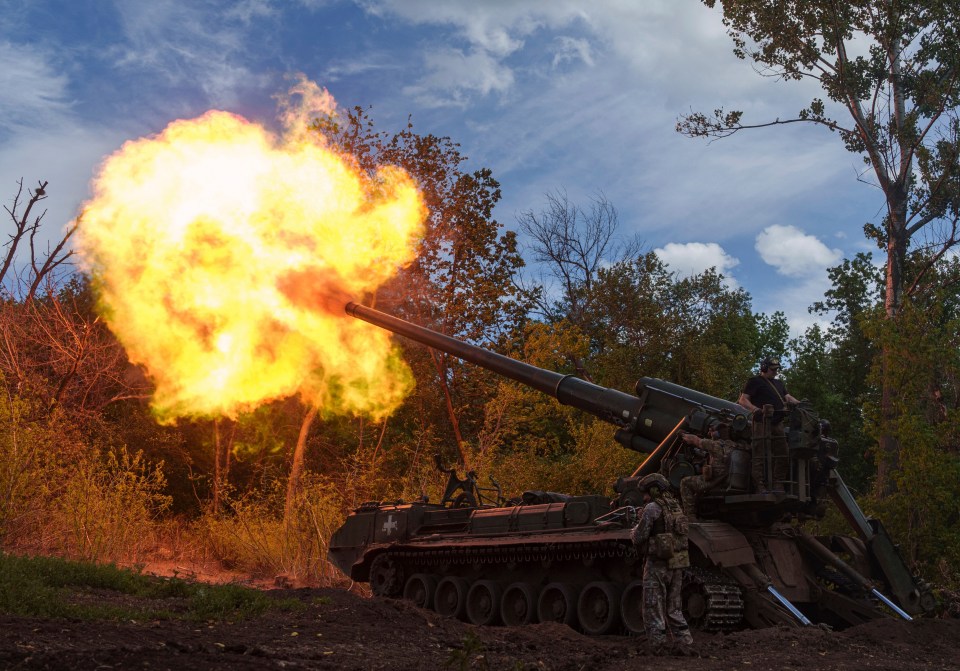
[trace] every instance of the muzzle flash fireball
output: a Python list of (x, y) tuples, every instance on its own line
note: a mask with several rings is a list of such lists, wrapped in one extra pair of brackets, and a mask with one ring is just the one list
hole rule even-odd
[(98, 286), (102, 312), (133, 362), (143, 366), (156, 385), (153, 406), (159, 417), (233, 415), (273, 399), (299, 394), (308, 402), (332, 411), (384, 417), (397, 406), (412, 383), (409, 372), (393, 350), (387, 333), (342, 316), (342, 299), (334, 312), (326, 296), (353, 296), (372, 291), (413, 259), (426, 212), (413, 180), (399, 168), (385, 167), (372, 176), (357, 171), (352, 163), (326, 146), (320, 137), (297, 131), (278, 136), (237, 115), (213, 110), (196, 119), (175, 121), (156, 136), (131, 141), (105, 160), (93, 182), (93, 197), (85, 206), (78, 231), (80, 251)]

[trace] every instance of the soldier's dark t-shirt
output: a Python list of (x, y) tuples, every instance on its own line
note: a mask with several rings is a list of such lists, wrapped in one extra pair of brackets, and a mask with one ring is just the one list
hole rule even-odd
[[(783, 411), (785, 407), (784, 399), (787, 394), (784, 382), (778, 378), (770, 380), (758, 375), (749, 379), (744, 385), (743, 394), (747, 395), (754, 406), (761, 408), (765, 405), (772, 405), (775, 411)], [(785, 418), (786, 412), (774, 412), (773, 421), (778, 424)]]

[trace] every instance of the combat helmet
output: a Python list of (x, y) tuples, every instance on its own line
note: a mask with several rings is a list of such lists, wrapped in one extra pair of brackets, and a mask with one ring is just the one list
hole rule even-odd
[(637, 485), (637, 489), (642, 492), (649, 492), (652, 487), (657, 487), (661, 493), (669, 492), (670, 484), (666, 477), (659, 473), (653, 473), (645, 476), (638, 481)]

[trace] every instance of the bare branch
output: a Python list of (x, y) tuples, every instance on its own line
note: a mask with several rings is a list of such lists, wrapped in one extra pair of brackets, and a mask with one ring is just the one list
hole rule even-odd
[(79, 217), (68, 228), (52, 252), (47, 254), (40, 268), (36, 267), (33, 240), (33, 233), (30, 240), (32, 264), (34, 276), (26, 297), (27, 302), (32, 301), (40, 285), (45, 279), (53, 277), (53, 272), (59, 267), (65, 263), (75, 254), (75, 250), (64, 251), (65, 246), (76, 231), (80, 221)]
[(9, 236), (10, 240), (6, 244), (8, 249), (0, 269), (0, 285), (1, 287), (17, 255), (22, 238), (29, 230), (33, 232), (37, 230), (46, 211), (37, 216), (31, 224), (30, 217), (34, 207), (38, 202), (46, 198), (46, 181), (40, 183), (37, 189), (33, 191), (28, 190), (30, 197), (22, 214), (17, 214), (23, 192), (23, 182), (21, 178), (18, 182), (18, 190), (11, 207), (4, 208), (10, 216), (14, 226), (14, 233)]
[(518, 221), (521, 231), (533, 240), (532, 253), (535, 261), (545, 266), (561, 288), (565, 314), (561, 315), (549, 304), (550, 296), (540, 296), (540, 310), (551, 317), (564, 316), (579, 324), (597, 274), (604, 263), (612, 263), (635, 256), (642, 246), (636, 239), (625, 243), (618, 240), (617, 231), (619, 225), (617, 209), (601, 193), (594, 197), (589, 212), (571, 202), (564, 190), (546, 194), (547, 208), (538, 214), (530, 211), (519, 214)]

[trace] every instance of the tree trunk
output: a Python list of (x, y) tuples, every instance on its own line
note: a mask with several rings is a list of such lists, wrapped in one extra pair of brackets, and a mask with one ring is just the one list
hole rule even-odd
[(312, 424), (318, 413), (317, 407), (309, 407), (303, 419), (293, 456), (286, 495), (284, 515), (284, 527), (288, 528), (292, 521), (294, 502), (299, 491), (305, 458), (306, 441)]
[[(890, 372), (893, 368), (891, 359), (898, 354), (888, 338), (884, 337), (881, 353), (881, 394), (880, 407), (881, 423), (878, 441), (877, 475), (875, 485), (875, 493), (881, 497), (887, 497), (897, 490), (892, 474), (899, 469), (901, 445), (894, 434), (897, 419), (896, 394), (896, 383)], [(887, 236), (886, 293), (885, 298), (886, 328), (894, 328), (901, 308), (903, 288), (903, 270), (906, 257), (907, 239), (906, 226), (907, 200), (905, 187), (891, 187), (888, 193), (888, 207), (889, 219)]]
[(446, 355), (431, 348), (430, 352), (436, 366), (438, 375), (439, 382), (443, 391), (448, 414), (454, 434), (459, 460), (463, 467), (467, 469), (467, 461), (463, 445), (463, 441), (458, 419), (452, 400), (452, 395), (447, 382), (447, 368), (445, 364), (445, 357)]
[(215, 419), (213, 422), (214, 444), (214, 471), (213, 482), (212, 503), (213, 513), (215, 516), (219, 514), (221, 501), (221, 452), (219, 426), (219, 420)]

